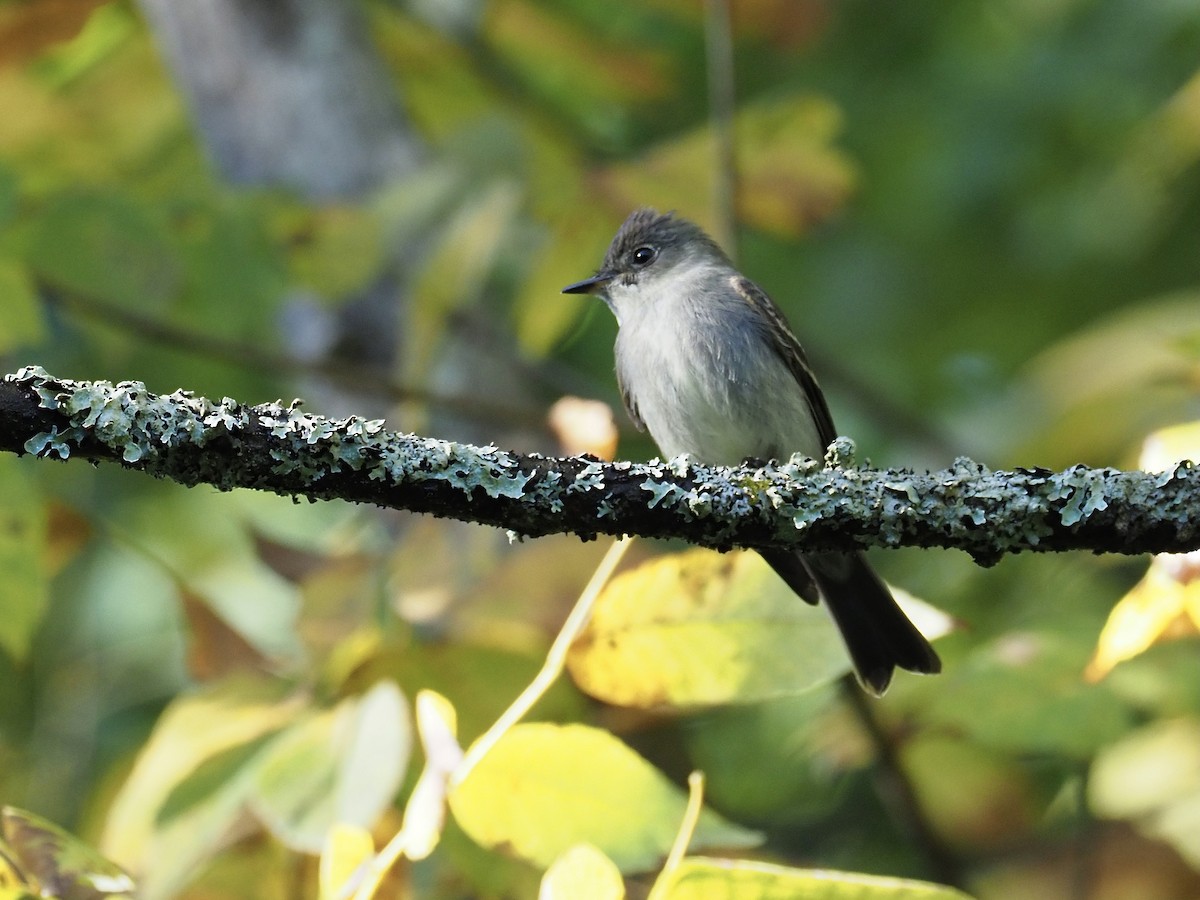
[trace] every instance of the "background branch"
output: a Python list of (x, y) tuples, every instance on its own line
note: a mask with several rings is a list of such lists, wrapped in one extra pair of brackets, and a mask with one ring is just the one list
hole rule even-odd
[(985, 565), (1019, 551), (1182, 552), (1200, 548), (1200, 472), (1189, 462), (1159, 474), (1076, 467), (1057, 473), (1038, 468), (996, 473), (965, 458), (939, 473), (854, 467), (851, 442), (839, 438), (823, 465), (804, 459), (728, 468), (697, 465), (681, 460), (640, 464), (522, 454), (385, 431), (382, 421), (332, 420), (300, 412), (297, 403), (247, 406), (229, 399), (216, 402), (184, 392), (156, 396), (138, 382), (83, 382), (56, 378), (32, 366), (5, 377), (0, 386), (0, 450), (110, 461), (188, 485), (210, 484), (222, 490), (248, 488), (314, 499), (340, 499), (427, 513), (506, 528), (524, 536), (571, 532), (588, 539), (602, 533), (681, 539), (722, 550), (734, 546), (794, 546), (809, 549), (849, 549), (860, 546), (961, 548)]

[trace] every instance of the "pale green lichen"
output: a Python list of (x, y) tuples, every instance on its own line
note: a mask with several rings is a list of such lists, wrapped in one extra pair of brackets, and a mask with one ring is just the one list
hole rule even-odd
[[(395, 485), (429, 481), (469, 498), (522, 499), (522, 508), (506, 507), (515, 522), (555, 530), (548, 522), (568, 508), (567, 499), (593, 503), (595, 520), (618, 532), (622, 524), (613, 520), (636, 511), (639, 503), (621, 484), (637, 484), (663, 533), (675, 533), (673, 524), (706, 520), (704, 526), (687, 532), (695, 540), (717, 546), (747, 541), (789, 543), (796, 530), (821, 541), (849, 533), (862, 544), (959, 545), (986, 563), (1005, 553), (1042, 545), (1046, 539), (1097, 520), (1110, 531), (1105, 549), (1118, 549), (1130, 521), (1153, 515), (1161, 528), (1168, 524), (1188, 541), (1200, 528), (1186, 502), (1190, 494), (1173, 488), (1175, 479), (1192, 483), (1197, 477), (1191, 464), (1149, 475), (1077, 468), (1059, 474), (1046, 471), (992, 472), (980, 464), (960, 457), (950, 469), (935, 474), (838, 467), (854, 461), (853, 443), (839, 439), (822, 462), (799, 455), (751, 469), (706, 467), (684, 457), (638, 465), (577, 460), (556, 469), (556, 461), (511, 454), (496, 447), (473, 447), (385, 431), (381, 420), (331, 420), (303, 413), (298, 403), (244, 407), (227, 398), (216, 404), (183, 391), (159, 398), (139, 383), (92, 384), (50, 378), (42, 369), (27, 369), (6, 380), (23, 380), (35, 390), (39, 404), (62, 413), (66, 421), (30, 438), (24, 448), (32, 453), (66, 458), (84, 442), (102, 442), (153, 474), (167, 475), (185, 483), (212, 482), (217, 488), (262, 487), (314, 497), (341, 495), (346, 483), (328, 484), (331, 475), (361, 472), (360, 479)], [(212, 441), (249, 429), (269, 456), (161, 452), (175, 447), (205, 448)], [(573, 514), (587, 503), (570, 502)]]
[(1093, 513), (1107, 508), (1107, 501), (1103, 493), (1108, 470), (1091, 470), (1076, 466), (1056, 477), (1056, 486), (1048, 496), (1052, 500), (1068, 500), (1061, 512), (1063, 525), (1072, 526), (1084, 520)]

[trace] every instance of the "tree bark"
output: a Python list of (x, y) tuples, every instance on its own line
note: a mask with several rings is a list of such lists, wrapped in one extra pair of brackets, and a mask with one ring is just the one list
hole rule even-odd
[(343, 499), (503, 527), (522, 537), (572, 532), (586, 539), (600, 534), (682, 538), (711, 548), (786, 546), (815, 550), (845, 550), (865, 546), (958, 548), (987, 565), (1012, 552), (1082, 550), (1131, 554), (1192, 551), (1200, 547), (1200, 470), (1186, 462), (1163, 474), (1077, 467), (1058, 473), (1036, 468), (997, 473), (964, 458), (940, 473), (854, 468), (844, 438), (834, 443), (826, 464), (800, 459), (727, 468), (695, 465), (685, 459), (641, 464), (525, 455), (385, 431), (382, 421), (331, 420), (302, 413), (297, 404), (245, 406), (227, 398), (217, 403), (185, 392), (156, 396), (140, 383), (79, 382), (55, 378), (36, 368), (26, 368), (0, 381), (0, 451), (113, 462), (187, 485), (210, 484), (222, 490), (247, 488), (312, 499)]
[(312, 199), (353, 197), (412, 171), (420, 158), (420, 144), (401, 110), (396, 86), (371, 46), (360, 3), (322, 0), (138, 0), (180, 88), (188, 100), (201, 138), (220, 172), (234, 183), (285, 185)]

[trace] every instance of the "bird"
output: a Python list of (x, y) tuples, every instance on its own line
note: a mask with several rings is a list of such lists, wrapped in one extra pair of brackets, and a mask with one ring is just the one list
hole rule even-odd
[[(564, 287), (562, 293), (598, 295), (619, 323), (614, 350), (616, 375), (624, 407), (637, 428), (648, 432), (667, 459), (684, 454), (703, 464), (737, 466), (748, 460), (787, 459), (796, 451), (819, 460), (837, 436), (830, 410), (801, 346), (782, 313), (764, 290), (741, 273), (718, 244), (693, 221), (644, 207), (633, 211), (620, 227), (595, 275)], [(795, 593), (808, 603), (823, 601), (840, 633), (860, 684), (867, 692), (881, 697), (891, 682), (895, 668), (931, 675), (942, 670), (938, 654), (897, 604), (891, 592), (860, 552), (807, 552), (767, 547), (756, 550)]]

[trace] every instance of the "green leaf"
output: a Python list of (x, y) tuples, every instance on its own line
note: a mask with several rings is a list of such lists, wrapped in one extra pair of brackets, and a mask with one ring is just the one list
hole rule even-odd
[(199, 865), (218, 850), (234, 824), (253, 785), (257, 749), (272, 735), (295, 719), (301, 708), (297, 701), (284, 699), (285, 684), (238, 677), (176, 699), (161, 717), (110, 808), (100, 848), (120, 864), (140, 874), (140, 892), (145, 900), (174, 896)]
[(705, 796), (712, 804), (740, 822), (796, 823), (814, 821), (827, 814), (842, 794), (849, 770), (871, 751), (862, 745), (861, 725), (846, 717), (835, 683), (800, 694), (751, 704), (718, 707), (689, 716), (684, 735), (691, 764), (705, 773)]
[[(282, 660), (299, 656), (299, 643), (295, 628), (299, 604), (298, 588), (272, 570), (262, 559), (253, 535), (253, 523), (272, 509), (277, 516), (287, 509), (289, 516), (294, 507), (287, 499), (253, 492), (239, 493), (156, 491), (132, 498), (122, 509), (122, 527), (136, 543), (165, 565), (190, 591), (209, 605), (213, 612), (263, 655)], [(308, 528), (321, 516), (296, 512)]]
[(1013, 632), (989, 644), (981, 645), (921, 708), (926, 722), (955, 730), (986, 746), (1020, 752), (1048, 752), (1084, 760), (1129, 729), (1131, 713), (1117, 700), (1108, 684), (1087, 684), (1081, 677), (1092, 643), (1045, 633)]
[(717, 897), (727, 900), (789, 900), (802, 897), (806, 900), (967, 900), (968, 895), (949, 887), (911, 880), (823, 870), (805, 870), (749, 861), (702, 858), (683, 859), (678, 867), (667, 876), (662, 895), (665, 900), (708, 900)]
[(35, 225), (29, 251), (29, 264), (38, 275), (57, 287), (144, 312), (163, 305), (178, 293), (183, 272), (174, 246), (166, 230), (146, 209), (124, 196), (93, 193), (67, 193), (54, 202)]
[(0, 456), (0, 571), (4, 574), (0, 579), (0, 647), (16, 660), (23, 660), (27, 655), (31, 641), (48, 603), (48, 577), (46, 561), (47, 513), (45, 501), (27, 474), (26, 468), (15, 456)]
[(802, 692), (848, 672), (849, 663), (838, 634), (824, 610), (801, 602), (755, 553), (743, 552), (724, 554), (703, 550), (693, 550), (656, 559), (613, 579), (598, 599), (591, 623), (572, 648), (567, 665), (576, 683), (586, 692), (609, 703), (642, 708), (682, 707), (749, 702)]
[(291, 244), (291, 267), (297, 279), (323, 297), (332, 298), (344, 297), (362, 289), (377, 275), (384, 261), (381, 225), (377, 217), (368, 211), (346, 206), (328, 206), (308, 211)]
[(536, 255), (534, 268), (523, 281), (521, 292), (513, 307), (517, 337), (525, 350), (538, 356), (545, 355), (564, 338), (583, 313), (597, 304), (596, 298), (560, 294), (562, 288), (591, 274), (600, 262), (618, 223), (598, 215), (586, 204), (583, 210), (588, 214), (581, 216), (576, 211), (568, 221), (560, 221), (554, 233)]
[(3, 305), (3, 322), (0, 328), (0, 353), (9, 352), (23, 345), (35, 344), (43, 339), (44, 331), (40, 305), (35, 288), (24, 265), (15, 259), (0, 256), (0, 301)]
[(31, 813), (7, 805), (0, 812), (0, 852), (0, 857), (11, 854), (25, 875), (34, 878), (41, 889), (42, 896), (84, 900), (98, 900), (105, 897), (131, 898), (134, 887), (133, 881), (122, 869), (76, 837), (48, 821)]
[[(666, 855), (678, 830), (686, 805), (686, 795), (639, 755), (605, 731), (581, 725), (522, 724), (509, 731), (450, 795), (451, 810), (462, 829), (483, 847), (504, 849), (541, 867), (549, 867), (561, 854), (580, 843), (589, 843), (610, 858), (623, 872), (646, 871)], [(732, 824), (707, 810), (701, 815), (693, 846), (751, 847), (760, 841), (760, 835)]]
[(518, 210), (521, 189), (508, 179), (499, 179), (484, 192), (463, 205), (455, 214), (438, 239), (414, 287), (415, 301), (410, 322), (410, 336), (407, 363), (408, 371), (413, 378), (427, 378), (450, 312), (478, 299), (497, 259), (505, 235), (511, 227)]
[(259, 768), (250, 804), (272, 832), (291, 849), (319, 854), (336, 823), (371, 827), (392, 801), (407, 767), (412, 745), (412, 729), (403, 695), (392, 682), (380, 682), (360, 698), (348, 698), (334, 709), (308, 718), (287, 730), (267, 749)]

